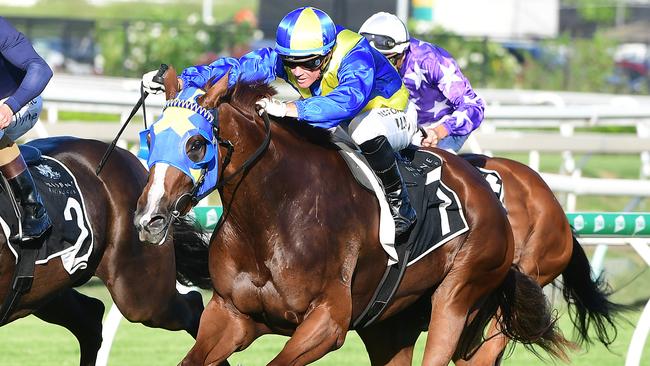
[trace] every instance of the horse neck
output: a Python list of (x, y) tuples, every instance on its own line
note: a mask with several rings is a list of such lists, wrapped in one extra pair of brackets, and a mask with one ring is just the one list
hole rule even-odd
[[(303, 188), (300, 179), (296, 179), (296, 175), (301, 175), (308, 170), (310, 159), (304, 155), (305, 150), (311, 150), (307, 143), (292, 138), (289, 133), (275, 123), (271, 123), (272, 137), (270, 144), (258, 159), (250, 166), (246, 172), (241, 172), (224, 187), (222, 198), (225, 210), (228, 202), (232, 201), (231, 214), (247, 213), (252, 205), (257, 212), (265, 206), (272, 206), (279, 201), (289, 199), (300, 193)], [(264, 142), (266, 131), (262, 122), (239, 113), (236, 108), (220, 108), (220, 132), (222, 137), (231, 141), (235, 147), (232, 160), (222, 178), (229, 176), (246, 162)]]
[[(289, 253), (301, 253), (311, 258), (328, 258), (330, 264), (345, 257), (327, 255), (327, 250), (347, 252), (358, 250), (362, 243), (372, 243), (377, 225), (376, 219), (367, 219), (380, 216), (373, 213), (378, 207), (371, 195), (356, 183), (336, 151), (308, 141), (306, 137), (292, 128), (271, 123), (271, 141), (269, 147), (247, 172), (232, 180), (223, 188), (224, 223), (214, 239), (226, 244), (233, 258), (266, 258), (279, 250)], [(235, 145), (232, 167), (228, 168), (226, 175), (232, 174), (262, 144), (265, 135), (264, 127), (261, 121), (254, 123), (232, 109), (225, 109), (220, 111), (221, 134)], [(344, 234), (334, 235), (326, 230), (312, 228), (339, 228), (342, 224), (347, 228)], [(339, 240), (343, 235), (347, 239)]]

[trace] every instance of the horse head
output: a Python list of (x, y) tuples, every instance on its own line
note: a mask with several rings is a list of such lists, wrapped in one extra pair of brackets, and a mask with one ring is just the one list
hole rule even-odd
[(170, 67), (165, 76), (166, 101), (162, 114), (158, 120), (139, 134), (141, 147), (139, 157), (146, 160), (150, 171), (147, 183), (138, 201), (134, 222), (142, 242), (157, 244), (163, 243), (173, 218), (186, 214), (199, 199), (207, 194), (216, 183), (219, 171), (219, 153), (216, 140), (216, 132), (218, 124), (216, 108), (220, 98), (227, 92), (228, 80), (227, 75), (204, 90), (190, 85), (179, 91), (176, 72)]

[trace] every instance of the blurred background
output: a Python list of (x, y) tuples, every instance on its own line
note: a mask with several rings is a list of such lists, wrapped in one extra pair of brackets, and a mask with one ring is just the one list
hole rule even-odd
[[(195, 64), (205, 64), (225, 55), (237, 57), (259, 47), (273, 46), (276, 27), (286, 12), (308, 4), (323, 9), (339, 24), (356, 31), (367, 17), (380, 10), (395, 13), (408, 24), (412, 36), (440, 45), (454, 56), (475, 89), (486, 101), (485, 121), (464, 146), (464, 151), (507, 157), (526, 163), (541, 173), (567, 212), (650, 212), (650, 0), (325, 0), (319, 1), (235, 0), (0, 0), (0, 13), (25, 34), (56, 73), (44, 93), (44, 110), (39, 123), (26, 138), (73, 135), (111, 141), (139, 97), (140, 76), (166, 62), (179, 70)], [(615, 301), (645, 305), (650, 295), (650, 259), (626, 244), (639, 238), (620, 238), (617, 246), (596, 232), (604, 227), (620, 224), (600, 222), (597, 217), (583, 241), (596, 272), (602, 272), (613, 287)], [(64, 331), (30, 317), (0, 328), (0, 365), (76, 365), (79, 351), (74, 338)], [(176, 364), (194, 342), (188, 335), (122, 323), (110, 352), (109, 365), (123, 365)], [(572, 365), (624, 365), (641, 309), (622, 321), (619, 337), (609, 350), (599, 345), (572, 354)], [(268, 362), (281, 347), (286, 338), (266, 337), (232, 358), (233, 364), (258, 365)], [(344, 347), (316, 364), (323, 365), (350, 365), (369, 364), (359, 340), (353, 333)], [(129, 125), (118, 145), (135, 152), (143, 118), (140, 113)], [(102, 284), (92, 279), (81, 291), (111, 304), (111, 299)], [(518, 346), (506, 365), (543, 364)], [(148, 124), (159, 114), (163, 96), (151, 96), (146, 100)], [(549, 298), (558, 307), (566, 334), (572, 335), (559, 294), (549, 287)], [(644, 337), (645, 352), (637, 365), (650, 365), (650, 347)], [(296, 98), (292, 90), (277, 83), (281, 98)], [(202, 205), (220, 205), (219, 195), (211, 195)], [(422, 338), (416, 350), (416, 358), (422, 355)], [(647, 236), (641, 244), (649, 251)]]
[(123, 0), (0, 0), (0, 12), (32, 40), (36, 48), (56, 71), (74, 74), (91, 74), (113, 76), (139, 76), (162, 61), (183, 67), (213, 60), (220, 55), (238, 56), (255, 47), (271, 44), (278, 23), (284, 14), (298, 6), (314, 5), (329, 13), (336, 22), (355, 31), (370, 14), (379, 11), (391, 11), (408, 20), (413, 36), (439, 44), (453, 53), (476, 87), (514, 87), (539, 89), (637, 93), (647, 93), (649, 89), (650, 2), (645, 0), (502, 0), (486, 2), (465, 0), (456, 1), (436, 0), (352, 0), (307, 1), (249, 0), (230, 1), (218, 0), (146, 0), (138, 2)]

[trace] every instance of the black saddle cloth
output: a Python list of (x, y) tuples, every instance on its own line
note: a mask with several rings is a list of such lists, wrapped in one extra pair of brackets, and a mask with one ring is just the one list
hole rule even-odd
[[(39, 251), (36, 263), (43, 264), (56, 257), (61, 257), (65, 268), (71, 274), (78, 269), (86, 267), (88, 258), (92, 250), (93, 244), (92, 230), (88, 220), (83, 196), (73, 175), (62, 163), (50, 157), (41, 154), (40, 150), (31, 146), (21, 146), (21, 150), (46, 208), (54, 226)], [(0, 224), (7, 238), (18, 233), (18, 223), (16, 215), (4, 186), (0, 185), (3, 192), (0, 196)], [(10, 243), (11, 250), (15, 257), (17, 252), (17, 243)]]
[(467, 231), (469, 227), (465, 219), (462, 206), (456, 193), (444, 184), (441, 179), (442, 173), (442, 159), (433, 152), (422, 150), (408, 149), (401, 152), (403, 158), (398, 161), (399, 168), (408, 190), (411, 203), (417, 214), (417, 220), (406, 241), (396, 243), (398, 254), (408, 248), (410, 252), (407, 265), (411, 265), (436, 248)]

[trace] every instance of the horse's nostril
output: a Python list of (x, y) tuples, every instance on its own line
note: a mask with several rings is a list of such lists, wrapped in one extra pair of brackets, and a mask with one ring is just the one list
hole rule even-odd
[(149, 232), (153, 233), (157, 233), (161, 231), (165, 228), (166, 224), (166, 221), (165, 216), (161, 215), (156, 215), (151, 218), (149, 222), (146, 226), (146, 230)]

